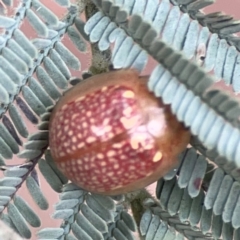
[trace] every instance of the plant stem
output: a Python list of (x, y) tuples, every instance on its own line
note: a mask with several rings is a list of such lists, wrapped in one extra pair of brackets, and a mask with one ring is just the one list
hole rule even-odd
[(140, 229), (139, 229), (142, 216), (146, 209), (146, 208), (144, 205), (145, 200), (150, 199), (151, 199), (157, 204), (158, 204), (148, 191), (145, 189), (140, 189), (142, 190), (134, 191), (136, 192), (126, 194), (126, 200), (130, 203), (133, 216), (135, 220), (137, 226), (140, 239), (141, 240), (145, 238), (141, 236)]
[[(109, 69), (108, 69), (111, 62), (111, 53), (110, 49), (109, 49), (105, 51), (100, 51), (98, 47), (97, 43), (93, 43), (92, 45), (91, 43), (92, 57), (92, 61), (91, 65), (89, 69), (90, 73), (95, 74), (97, 74), (109, 71)], [(91, 17), (97, 12), (98, 12), (98, 8), (89, 0), (85, 0), (85, 10), (86, 20), (87, 20)]]

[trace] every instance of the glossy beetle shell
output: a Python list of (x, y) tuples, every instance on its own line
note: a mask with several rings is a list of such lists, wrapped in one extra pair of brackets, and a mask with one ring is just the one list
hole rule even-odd
[(51, 117), (49, 132), (50, 149), (54, 160), (61, 171), (72, 181), (81, 187), (92, 192), (110, 195), (114, 195), (136, 190), (145, 187), (163, 176), (177, 164), (177, 155), (188, 145), (190, 135), (187, 129), (172, 114), (169, 107), (163, 104), (161, 100), (148, 91), (147, 84), (147, 77), (141, 77), (133, 70), (121, 70), (94, 76), (80, 83), (66, 93), (59, 101), (55, 107)]

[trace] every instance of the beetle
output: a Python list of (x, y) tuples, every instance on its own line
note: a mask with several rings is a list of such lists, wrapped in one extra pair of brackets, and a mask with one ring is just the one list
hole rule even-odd
[(164, 105), (160, 98), (155, 97), (147, 88), (148, 76), (140, 76), (135, 70), (129, 69), (109, 72), (93, 76), (79, 83), (64, 94), (57, 103), (51, 115), (49, 127), (49, 145), (52, 156), (59, 169), (74, 183), (84, 189), (98, 194), (113, 195), (125, 193), (143, 188), (162, 177), (177, 164), (177, 157), (186, 147), (189, 142), (190, 134), (187, 128), (175, 118), (168, 105)]

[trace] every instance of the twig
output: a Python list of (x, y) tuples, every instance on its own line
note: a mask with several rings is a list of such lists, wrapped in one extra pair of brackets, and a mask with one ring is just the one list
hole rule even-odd
[[(110, 49), (109, 49), (105, 51), (100, 51), (98, 47), (97, 43), (95, 44), (91, 44), (92, 56), (92, 62), (90, 67), (89, 70), (93, 75), (109, 71), (109, 66), (111, 62), (111, 53)], [(86, 7), (85, 6), (85, 10), (86, 20), (87, 20), (95, 14), (98, 10), (96, 6), (89, 0), (80, 0), (81, 3), (84, 2)]]
[(145, 238), (142, 237), (139, 229), (142, 216), (146, 209), (146, 207), (144, 203), (148, 200), (151, 199), (154, 205), (158, 205), (158, 203), (146, 189), (141, 189), (141, 190), (133, 192), (133, 193), (126, 194), (126, 200), (130, 203), (133, 216), (135, 220), (137, 226), (140, 239), (140, 240), (144, 240)]

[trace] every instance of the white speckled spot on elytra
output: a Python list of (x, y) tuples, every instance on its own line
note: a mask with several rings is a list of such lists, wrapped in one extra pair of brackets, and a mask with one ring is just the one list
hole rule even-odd
[(128, 117), (132, 116), (131, 115), (132, 109), (131, 107), (128, 107), (123, 110), (123, 114)]
[(124, 144), (122, 143), (114, 143), (113, 146), (113, 148), (118, 148), (116, 149), (122, 148)]
[(128, 158), (124, 155), (121, 155), (120, 158), (122, 160), (126, 160)]
[(91, 111), (87, 111), (86, 114), (87, 117), (89, 117), (93, 114), (92, 113)]
[(77, 148), (81, 148), (84, 147), (85, 144), (82, 142), (78, 144), (77, 147)]
[(75, 143), (77, 142), (77, 139), (74, 135), (72, 138), (72, 142)]
[(114, 158), (109, 158), (108, 161), (112, 163), (115, 163), (116, 161), (116, 159)]
[(118, 169), (119, 168), (119, 164), (117, 163), (113, 165), (114, 170), (115, 169)]
[(79, 114), (74, 114), (71, 116), (72, 120), (74, 120), (78, 115)]
[(120, 120), (120, 121), (123, 125), (125, 129), (130, 129), (137, 125), (137, 124), (139, 120), (139, 116), (136, 116), (132, 117), (129, 119), (125, 117), (121, 117)]
[(122, 170), (120, 170), (115, 173), (115, 174), (120, 175), (123, 173)]
[(109, 139), (114, 137), (115, 135), (111, 132), (110, 131), (107, 135)]
[(105, 161), (101, 161), (100, 164), (102, 167), (107, 165)]
[(86, 164), (85, 163), (84, 168), (85, 170), (89, 170), (89, 166)]
[(111, 118), (105, 118), (103, 121), (103, 125), (107, 125), (109, 123), (110, 119)]
[(91, 136), (87, 138), (86, 141), (87, 143), (91, 143), (97, 140), (96, 139), (96, 138)]
[(97, 158), (102, 159), (104, 158), (104, 155), (102, 153), (98, 153), (97, 156)]
[(107, 90), (107, 87), (105, 86), (100, 90), (103, 92)]
[(73, 131), (72, 130), (68, 132), (68, 136), (72, 136), (73, 135)]
[(159, 150), (158, 153), (157, 151), (153, 158), (153, 162), (157, 162), (161, 160), (162, 156), (162, 154)]
[(135, 96), (135, 95), (133, 91), (127, 90), (128, 91), (124, 91), (123, 96), (123, 97), (128, 98), (134, 98)]
[(129, 166), (129, 170), (135, 170), (137, 168), (135, 166), (131, 165)]
[(138, 139), (134, 138), (131, 138), (130, 140), (130, 144), (133, 150), (134, 149), (135, 150), (139, 148), (139, 143)]
[(77, 162), (78, 165), (82, 165), (83, 163), (84, 162), (80, 159), (78, 159)]
[(100, 125), (101, 126), (97, 126), (93, 125), (92, 127), (91, 125), (91, 130), (94, 135), (98, 137), (104, 135), (105, 133), (105, 128), (104, 127)]
[(114, 156), (116, 153), (115, 151), (111, 150), (107, 152), (107, 156), (110, 157)]
[(59, 131), (57, 135), (57, 139), (58, 138), (63, 134), (62, 131)]
[(74, 151), (76, 151), (76, 148), (73, 144), (72, 149)]
[(63, 110), (67, 109), (68, 105), (66, 104), (61, 107), (61, 111), (65, 111)]
[(85, 162), (89, 162), (90, 158), (89, 160), (89, 157), (83, 157), (83, 159)]
[(112, 126), (108, 125), (104, 128), (105, 132), (110, 132), (112, 130)]
[(106, 175), (110, 177), (112, 177), (114, 174), (114, 172), (108, 172)]

